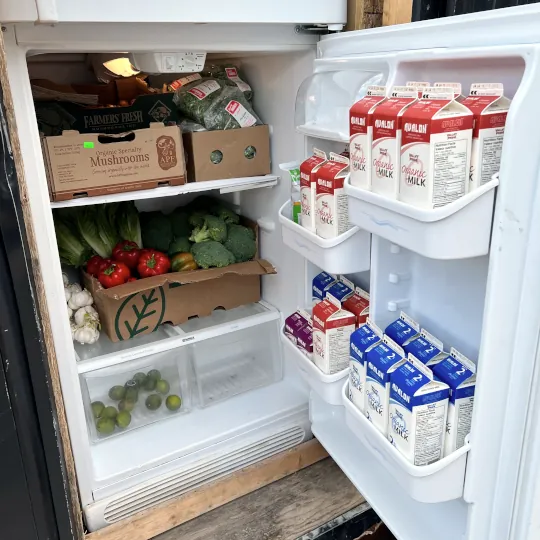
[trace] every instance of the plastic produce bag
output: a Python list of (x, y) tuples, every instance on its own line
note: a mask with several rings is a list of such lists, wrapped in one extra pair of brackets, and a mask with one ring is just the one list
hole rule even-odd
[(178, 124), (178, 125), (183, 133), (194, 132), (207, 131), (205, 127), (198, 123), (186, 118), (182, 118)]
[(204, 70), (202, 71), (202, 75), (206, 77), (219, 79), (224, 81), (233, 86), (237, 86), (243, 93), (245, 98), (249, 101), (251, 101), (253, 96), (253, 91), (250, 85), (245, 80), (238, 67), (232, 64), (217, 65), (215, 64), (210, 64), (205, 66)]

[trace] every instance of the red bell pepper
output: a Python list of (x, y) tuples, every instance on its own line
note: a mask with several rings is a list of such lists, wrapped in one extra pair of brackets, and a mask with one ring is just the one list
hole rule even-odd
[(131, 269), (135, 269), (137, 266), (140, 254), (139, 246), (133, 241), (124, 240), (118, 243), (113, 250), (112, 253), (113, 258), (115, 261), (122, 262)]
[(87, 261), (86, 265), (86, 269), (87, 273), (95, 277), (97, 277), (99, 273), (100, 267), (103, 260), (103, 258), (98, 255), (94, 255)]
[(101, 270), (98, 278), (101, 284), (105, 288), (109, 288), (124, 284), (128, 281), (131, 276), (129, 268), (122, 262), (114, 262), (107, 267)]
[(167, 273), (170, 269), (171, 264), (169, 258), (164, 253), (154, 250), (149, 250), (149, 251), (140, 256), (137, 268), (139, 274), (141, 278), (150, 277)]

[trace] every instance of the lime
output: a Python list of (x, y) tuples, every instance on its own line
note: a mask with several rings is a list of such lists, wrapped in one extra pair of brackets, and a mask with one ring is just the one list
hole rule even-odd
[(91, 403), (92, 412), (95, 419), (99, 418), (101, 416), (103, 411), (105, 407), (103, 403), (101, 401), (98, 401)]
[(182, 402), (181, 398), (179, 396), (172, 394), (174, 395), (169, 395), (166, 399), (166, 407), (171, 411), (175, 411), (181, 408)]
[(157, 394), (151, 394), (146, 398), (146, 402), (145, 403), (147, 408), (152, 411), (157, 410), (161, 406), (162, 400), (161, 396)]
[(115, 424), (114, 420), (110, 418), (106, 418), (102, 417), (97, 420), (96, 427), (98, 432), (102, 434), (108, 434), (106, 435), (113, 433), (115, 428)]
[(106, 418), (114, 420), (116, 417), (118, 413), (117, 409), (113, 406), (108, 406), (103, 410), (101, 418)]
[(111, 400), (117, 401), (122, 400), (125, 396), (125, 388), (122, 386), (116, 385), (118, 386), (113, 386), (109, 391), (109, 396)]
[(151, 370), (147, 373), (148, 378), (153, 378), (156, 382), (161, 379), (161, 375), (159, 371), (155, 369)]
[(134, 380), (139, 384), (137, 385), (142, 386), (144, 383), (146, 379), (146, 374), (142, 372), (138, 372), (133, 376), (132, 380)]
[(157, 382), (154, 378), (148, 377), (145, 382), (144, 385), (144, 390), (149, 391), (154, 391), (156, 387), (156, 382)]
[(131, 387), (134, 388), (139, 388), (139, 386), (140, 386), (138, 381), (134, 379), (130, 379), (124, 385), (126, 389)]
[(166, 380), (162, 379), (156, 382), (156, 391), (163, 395), (168, 394), (170, 390), (170, 386), (168, 382)]
[(129, 399), (134, 401), (138, 401), (138, 391), (139, 385), (135, 380), (131, 380), (126, 383), (125, 388), (125, 399)]
[(130, 425), (131, 421), (131, 415), (128, 411), (124, 410), (124, 411), (119, 412), (117, 417), (116, 418), (116, 425), (121, 428), (125, 429), (126, 428)]
[(134, 409), (135, 405), (135, 401), (127, 398), (121, 401), (120, 400), (118, 407), (120, 411), (125, 411), (130, 412)]

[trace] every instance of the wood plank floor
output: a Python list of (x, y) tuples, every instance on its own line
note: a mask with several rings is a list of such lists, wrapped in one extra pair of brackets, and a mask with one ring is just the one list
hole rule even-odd
[(305, 469), (207, 513), (157, 537), (153, 540), (293, 540), (361, 504), (365, 501), (330, 457)]

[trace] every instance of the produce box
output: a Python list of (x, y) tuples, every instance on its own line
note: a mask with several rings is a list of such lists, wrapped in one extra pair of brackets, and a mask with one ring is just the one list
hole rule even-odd
[(62, 136), (43, 137), (42, 142), (48, 176), (51, 199), (57, 201), (114, 193), (154, 188), (165, 185), (180, 185), (185, 183), (184, 153), (180, 129), (175, 126), (165, 126), (159, 123), (152, 123), (148, 129), (141, 129), (119, 135), (99, 134), (81, 134), (76, 131), (65, 131)]
[(231, 130), (203, 131), (182, 134), (186, 153), (186, 162), (188, 181), (193, 182), (264, 175), (271, 173), (270, 162), (270, 153), (269, 130), (267, 125), (263, 125)]

